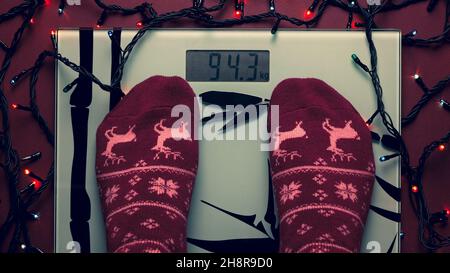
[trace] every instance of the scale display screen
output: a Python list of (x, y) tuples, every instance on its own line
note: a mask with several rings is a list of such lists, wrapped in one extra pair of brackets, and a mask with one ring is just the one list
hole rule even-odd
[(212, 81), (225, 82), (268, 82), (270, 78), (270, 52), (267, 50), (186, 50), (186, 77), (187, 81), (196, 82), (208, 82)]

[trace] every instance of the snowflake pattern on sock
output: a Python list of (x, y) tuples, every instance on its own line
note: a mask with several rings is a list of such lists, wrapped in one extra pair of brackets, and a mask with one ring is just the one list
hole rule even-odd
[(327, 196), (328, 198), (328, 194), (325, 193), (327, 192), (323, 191), (325, 190), (319, 189), (312, 195), (315, 197), (320, 201), (323, 201)]
[(301, 189), (300, 191), (301, 184), (298, 182), (292, 182), (288, 185), (283, 185), (280, 191), (281, 199), (282, 203), (286, 203), (289, 200), (293, 200), (301, 195)]
[(118, 192), (120, 189), (121, 188), (117, 185), (115, 185), (107, 189), (104, 195), (105, 196), (106, 204), (111, 204), (118, 196)]
[(344, 200), (350, 199), (352, 202), (356, 202), (358, 198), (357, 191), (358, 193), (358, 191), (354, 185), (350, 183), (347, 184), (341, 181), (339, 183), (335, 184), (335, 188), (337, 189), (335, 192), (338, 197), (343, 199)]
[(299, 229), (297, 229), (297, 234), (301, 236), (305, 234), (310, 230), (312, 229), (312, 226), (311, 226), (307, 224), (301, 224)]
[(319, 173), (313, 177), (313, 180), (319, 185), (325, 184), (324, 183), (328, 180), (321, 174)]
[(148, 188), (150, 192), (156, 192), (158, 195), (165, 194), (171, 198), (172, 198), (176, 197), (178, 193), (177, 190), (179, 187), (177, 183), (170, 179), (166, 181), (160, 177), (156, 179), (152, 180), (149, 182), (151, 186)]
[(127, 201), (131, 201), (132, 199), (138, 195), (138, 192), (134, 191), (135, 190), (130, 190), (124, 197)]
[(146, 228), (151, 230), (152, 229), (159, 227), (159, 225), (154, 219), (150, 218), (147, 219), (139, 225), (146, 227)]

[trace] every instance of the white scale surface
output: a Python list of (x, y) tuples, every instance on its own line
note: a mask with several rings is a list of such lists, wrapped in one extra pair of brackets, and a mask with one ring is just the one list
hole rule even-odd
[[(241, 92), (269, 99), (275, 86), (284, 79), (294, 77), (312, 77), (320, 79), (332, 86), (350, 101), (366, 120), (376, 109), (376, 100), (369, 77), (351, 62), (351, 54), (356, 53), (365, 63), (370, 59), (365, 34), (361, 31), (315, 31), (279, 30), (275, 36), (266, 30), (157, 30), (147, 33), (134, 49), (127, 63), (122, 83), (123, 90), (127, 92), (136, 84), (153, 75), (177, 75), (185, 78), (186, 69), (185, 64), (187, 50), (270, 50), (270, 82), (189, 82), (197, 94), (212, 90)], [(220, 240), (244, 238), (266, 238), (265, 234), (201, 202), (205, 200), (226, 210), (241, 214), (256, 214), (258, 220), (263, 220), (266, 211), (268, 190), (267, 163), (266, 153), (259, 152), (259, 141), (200, 141), (200, 163), (189, 218), (188, 237), (205, 240)], [(77, 77), (77, 73), (58, 63), (57, 68), (56, 119), (56, 135), (55, 252), (69, 252), (73, 245), (69, 225), (70, 176), (73, 148), (69, 98), (71, 93), (62, 93), (63, 87)], [(373, 36), (378, 52), (378, 70), (383, 89), (386, 110), (391, 114), (395, 127), (400, 128), (400, 54), (401, 36), (398, 31), (374, 31)], [(103, 218), (101, 214), (95, 175), (95, 136), (96, 128), (108, 111), (109, 95), (94, 84), (89, 125), (87, 171), (87, 190), (91, 200), (92, 212), (90, 223), (92, 252), (106, 252)], [(386, 252), (399, 230), (399, 224), (370, 211), (361, 252), (377, 251)], [(94, 31), (94, 57), (93, 74), (106, 83), (110, 83), (111, 57), (111, 42), (106, 31)], [(59, 30), (58, 35), (58, 51), (75, 63), (79, 63), (79, 30)], [(395, 159), (381, 164), (376, 160), (377, 174), (397, 187), (400, 186), (399, 160)], [(372, 205), (398, 213), (400, 204), (389, 196), (375, 183), (372, 200)], [(135, 34), (134, 30), (123, 30), (121, 42), (123, 49)], [(390, 153), (377, 144), (373, 146), (375, 158)], [(380, 135), (384, 133), (381, 121), (377, 119), (374, 124), (374, 128)], [(205, 251), (188, 243), (190, 253)], [(392, 252), (397, 252), (399, 248), (398, 239)], [(266, 119), (266, 115), (261, 115), (261, 119)]]

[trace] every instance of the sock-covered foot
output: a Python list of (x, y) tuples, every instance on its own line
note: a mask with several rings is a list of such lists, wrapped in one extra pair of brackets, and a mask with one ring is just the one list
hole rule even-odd
[[(97, 152), (96, 163), (97, 177), (106, 225), (108, 248), (109, 252), (186, 252), (186, 235), (188, 210), (198, 162), (198, 142), (191, 138), (194, 116), (194, 93), (185, 80), (178, 77), (170, 77), (154, 76), (135, 86), (113, 110), (105, 118), (97, 130)], [(191, 111), (193, 117), (187, 117), (185, 122), (174, 124), (178, 118), (171, 118), (172, 107), (179, 104), (186, 105)]]
[(330, 86), (318, 79), (289, 79), (280, 83), (272, 94), (271, 105), (279, 105), (280, 119), (279, 127), (274, 134), (274, 149), (270, 157), (273, 185), (276, 192), (280, 222), (280, 252), (359, 252), (365, 222), (370, 204), (374, 175), (374, 161), (370, 133), (363, 119), (349, 102)]

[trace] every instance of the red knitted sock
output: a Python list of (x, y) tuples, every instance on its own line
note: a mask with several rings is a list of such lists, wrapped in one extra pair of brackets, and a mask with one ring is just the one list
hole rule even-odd
[(276, 193), (280, 218), (280, 252), (359, 252), (365, 222), (369, 208), (374, 175), (374, 164), (370, 132), (360, 116), (350, 103), (331, 87), (318, 79), (288, 79), (279, 84), (272, 94), (271, 105), (279, 105), (280, 117), (280, 125), (274, 134), (275, 146), (270, 158), (274, 188)]
[(194, 117), (177, 126), (173, 123), (179, 118), (171, 118), (171, 108), (178, 104), (187, 105), (194, 114), (194, 93), (186, 81), (178, 77), (170, 77), (154, 76), (135, 86), (113, 110), (105, 118), (97, 130), (97, 155), (96, 162), (97, 176), (107, 231), (108, 250), (112, 252), (186, 252), (186, 235), (188, 210), (198, 162), (198, 143), (190, 135)]

